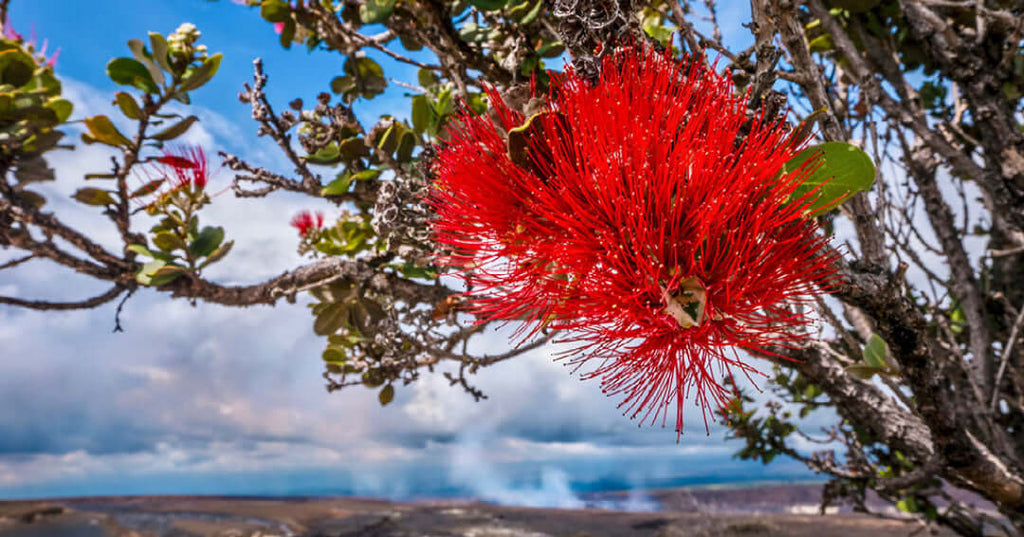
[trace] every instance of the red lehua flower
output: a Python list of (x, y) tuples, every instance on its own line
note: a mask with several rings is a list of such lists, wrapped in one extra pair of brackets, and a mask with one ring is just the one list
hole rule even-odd
[(178, 147), (165, 150), (164, 155), (155, 159), (159, 163), (163, 165), (168, 181), (173, 188), (182, 188), (190, 186), (196, 190), (202, 190), (206, 187), (209, 177), (208, 161), (202, 148), (197, 146)]
[(827, 292), (836, 277), (835, 255), (807, 215), (812, 195), (789, 199), (816, 162), (788, 175), (780, 169), (799, 150), (778, 118), (755, 118), (744, 135), (745, 97), (734, 95), (731, 82), (697, 58), (673, 59), (666, 53), (631, 48), (606, 56), (599, 81), (592, 85), (572, 69), (552, 81), (551, 103), (522, 136), (507, 143), (499, 130), (507, 132), (523, 125), (524, 116), (509, 109), (495, 91), (489, 93), (498, 121), (464, 112), (433, 165), (437, 178), (430, 201), (437, 214), (433, 227), (436, 240), (450, 250), (447, 260), (467, 283), (471, 308), (481, 320), (526, 320), (526, 328), (559, 330), (577, 345), (569, 354), (576, 367), (594, 364), (585, 377), (601, 376), (603, 391), (620, 395), (630, 416), (664, 423), (674, 403), (677, 432), (683, 429), (683, 402), (692, 395), (705, 416), (731, 397), (721, 381), (737, 370), (745, 374), (757, 371), (736, 350), (770, 354), (772, 345), (795, 346), (808, 337), (803, 328), (813, 321), (805, 306), (810, 296)]
[(318, 230), (323, 227), (324, 219), (324, 215), (319, 212), (314, 213), (310, 211), (302, 211), (294, 216), (289, 224), (297, 229), (301, 237), (307, 237), (311, 230)]

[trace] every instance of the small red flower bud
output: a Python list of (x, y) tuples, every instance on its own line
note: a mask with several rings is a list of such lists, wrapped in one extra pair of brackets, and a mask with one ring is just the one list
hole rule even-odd
[(310, 211), (302, 211), (294, 216), (289, 224), (298, 230), (300, 236), (304, 238), (312, 231), (322, 229), (324, 221), (324, 215), (319, 212), (314, 213)]

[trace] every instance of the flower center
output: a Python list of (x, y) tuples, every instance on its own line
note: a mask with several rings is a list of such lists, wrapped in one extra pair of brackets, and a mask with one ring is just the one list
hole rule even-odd
[(706, 290), (699, 280), (694, 277), (683, 279), (674, 290), (662, 289), (662, 298), (665, 305), (663, 311), (674, 319), (680, 327), (685, 329), (699, 326), (704, 319), (706, 302)]

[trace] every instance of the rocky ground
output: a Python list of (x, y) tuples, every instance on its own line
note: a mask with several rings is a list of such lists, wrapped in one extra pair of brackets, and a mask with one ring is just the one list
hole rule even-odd
[[(878, 519), (846, 513), (823, 516), (792, 513), (810, 511), (810, 504), (792, 503), (800, 509), (777, 509), (787, 495), (794, 500), (815, 499), (804, 489), (767, 488), (761, 491), (665, 491), (653, 496), (662, 502), (662, 510), (653, 512), (628, 512), (597, 509), (555, 509), (508, 507), (465, 501), (447, 501), (403, 503), (345, 498), (287, 499), (184, 497), (97, 498), (19, 502), (0, 502), (0, 537), (253, 537), (288, 536), (357, 537), (605, 537), (628, 536), (672, 537), (904, 537), (920, 527), (900, 521)], [(728, 506), (736, 499), (745, 502), (730, 510)]]

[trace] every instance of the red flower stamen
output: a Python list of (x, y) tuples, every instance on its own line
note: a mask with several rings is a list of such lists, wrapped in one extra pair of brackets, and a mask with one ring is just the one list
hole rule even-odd
[(310, 211), (302, 211), (294, 216), (289, 224), (298, 230), (300, 236), (304, 238), (312, 231), (322, 229), (324, 221), (324, 215), (319, 212), (314, 213)]
[(177, 147), (165, 150), (164, 155), (155, 159), (159, 163), (163, 165), (163, 170), (172, 188), (182, 188), (190, 186), (196, 190), (204, 190), (209, 180), (209, 168), (205, 153), (201, 147), (194, 146), (192, 147)]
[(781, 166), (799, 150), (778, 118), (746, 118), (744, 95), (735, 95), (729, 79), (713, 71), (699, 58), (673, 59), (669, 54), (631, 48), (606, 56), (600, 79), (593, 85), (572, 69), (552, 80), (551, 103), (527, 130), (530, 136), (507, 142), (502, 132), (524, 129), (525, 117), (507, 107), (495, 90), (488, 93), (498, 122), (463, 111), (433, 166), (437, 177), (430, 200), (437, 214), (433, 227), (435, 239), (451, 252), (443, 261), (456, 268), (468, 285), (469, 309), (482, 320), (521, 320), (528, 335), (547, 327), (575, 345), (568, 355), (572, 364), (588, 367), (585, 377), (601, 377), (604, 392), (619, 395), (630, 416), (663, 423), (673, 408), (678, 432), (682, 432), (684, 401), (692, 396), (708, 421), (708, 414), (730, 400), (722, 379), (757, 372), (737, 351), (771, 355), (773, 347), (798, 345), (808, 337), (806, 328), (813, 320), (806, 306), (811, 296), (827, 292), (836, 277), (835, 256), (814, 222), (806, 217), (811, 198), (789, 199), (816, 162), (785, 175)]

